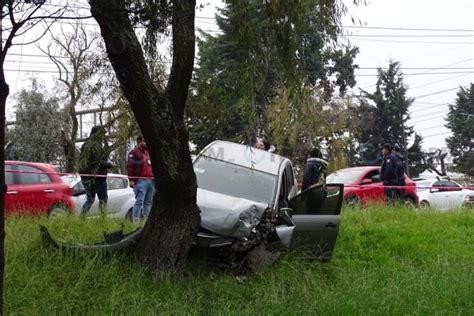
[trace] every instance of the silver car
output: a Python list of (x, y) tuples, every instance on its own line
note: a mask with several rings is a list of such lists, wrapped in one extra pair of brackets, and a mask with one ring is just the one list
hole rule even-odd
[[(198, 184), (197, 203), (201, 210), (201, 230), (196, 234), (195, 243), (197, 247), (213, 248), (222, 247), (236, 247), (244, 251), (253, 247), (264, 239), (268, 242), (276, 242), (288, 247), (301, 244), (309, 249), (313, 257), (328, 261), (331, 257), (338, 234), (343, 192), (343, 184), (315, 185), (304, 192), (297, 195), (297, 184), (291, 160), (279, 155), (244, 145), (225, 141), (215, 141), (207, 146), (193, 161)], [(111, 209), (114, 199), (119, 199), (109, 194), (108, 211), (115, 216), (126, 218), (133, 204), (133, 190), (124, 191), (119, 200), (128, 202), (122, 203), (118, 212)], [(130, 238), (135, 238), (140, 234), (132, 234)], [(120, 240), (120, 244), (124, 244), (124, 240)]]

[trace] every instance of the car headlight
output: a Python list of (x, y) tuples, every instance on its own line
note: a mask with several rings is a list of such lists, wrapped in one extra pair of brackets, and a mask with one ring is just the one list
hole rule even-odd
[(248, 209), (240, 213), (239, 217), (238, 226), (234, 235), (238, 238), (244, 238), (249, 236), (251, 232), (257, 225), (260, 221), (261, 220), (257, 207), (254, 205)]

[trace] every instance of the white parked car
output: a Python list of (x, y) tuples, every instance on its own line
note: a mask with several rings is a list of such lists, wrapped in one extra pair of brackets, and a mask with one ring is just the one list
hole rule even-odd
[[(135, 200), (133, 189), (129, 187), (129, 181), (127, 175), (113, 174), (107, 174), (107, 181), (108, 195), (107, 210), (108, 216), (113, 217), (124, 218), (131, 219), (132, 214), (132, 210)], [(82, 207), (86, 200), (85, 191), (79, 175), (66, 175), (61, 178), (72, 188), (72, 198), (74, 206), (74, 211), (79, 215), (81, 211)], [(99, 206), (97, 196), (88, 214), (91, 215), (99, 215)]]
[(454, 181), (447, 179), (432, 179), (428, 180), (420, 180), (416, 181), (417, 191), (420, 207), (429, 207), (436, 210), (448, 210), (448, 209), (461, 207), (469, 202), (470, 195), (474, 195), (474, 191), (465, 189), (461, 185)]

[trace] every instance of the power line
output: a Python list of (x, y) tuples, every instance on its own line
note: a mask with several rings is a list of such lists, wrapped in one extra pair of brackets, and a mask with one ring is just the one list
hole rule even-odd
[(345, 28), (366, 29), (373, 29), (394, 30), (415, 31), (426, 31), (447, 32), (474, 32), (474, 29), (449, 29), (427, 28), (420, 28), (398, 27), (394, 27), (372, 26), (350, 26), (344, 25), (341, 27)]
[(415, 99), (418, 98), (423, 98), (429, 96), (440, 94), (451, 91), (456, 90), (460, 89), (458, 88), (460, 87), (457, 87), (453, 88), (444, 90), (431, 93), (427, 94), (414, 97)]
[(419, 44), (445, 44), (466, 45), (470, 45), (474, 44), (474, 42), (457, 42), (449, 41), (450, 42), (443, 41), (445, 42), (439, 41), (411, 41), (391, 40), (375, 39), (353, 38), (353, 40), (360, 41), (377, 42), (394, 43), (398, 43)]
[(441, 82), (447, 81), (450, 80), (457, 78), (462, 77), (469, 75), (470, 74), (463, 74), (455, 76), (448, 78), (439, 80), (427, 83), (412, 87), (409, 87), (410, 90), (416, 89), (418, 88), (427, 86)]
[[(437, 75), (456, 74), (474, 74), (474, 71), (457, 71), (459, 72), (453, 71), (455, 72), (433, 72), (429, 73), (425, 72), (417, 73), (409, 73), (403, 75), (410, 76), (429, 75)], [(356, 78), (357, 76), (362, 77), (376, 77), (379, 75), (377, 74), (356, 74)]]
[(429, 35), (415, 34), (404, 34), (406, 35), (398, 34), (340, 34), (336, 36), (343, 37), (364, 37), (385, 38), (406, 38), (404, 37), (411, 38), (445, 38), (443, 37), (450, 38), (470, 37), (474, 37), (474, 33), (473, 35), (467, 34), (461, 34), (463, 35), (455, 34), (456, 35), (450, 34)]
[(440, 133), (424, 136), (422, 137), (426, 139), (427, 138), (428, 138), (437, 136), (450, 134), (452, 132), (442, 132), (444, 133)]

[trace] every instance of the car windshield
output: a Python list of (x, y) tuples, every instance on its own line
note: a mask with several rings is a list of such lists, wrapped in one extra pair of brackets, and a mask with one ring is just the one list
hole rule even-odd
[(431, 185), (431, 181), (417, 181), (416, 184), (416, 190), (419, 192), (427, 190), (430, 185)]
[(337, 171), (329, 175), (326, 179), (326, 183), (336, 183), (349, 184), (353, 184), (356, 180), (362, 173), (362, 171), (358, 170), (340, 170), (342, 171)]
[(200, 188), (218, 193), (271, 205), (272, 204), (275, 188), (277, 181), (277, 176), (269, 174), (212, 158), (201, 156), (194, 162), (194, 170), (196, 174), (198, 186)]

